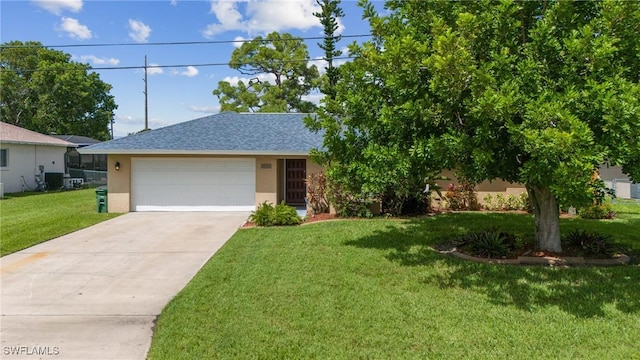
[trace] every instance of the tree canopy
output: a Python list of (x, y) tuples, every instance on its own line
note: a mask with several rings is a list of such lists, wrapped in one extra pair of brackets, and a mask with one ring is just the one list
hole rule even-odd
[(419, 193), (426, 177), (443, 169), (456, 169), (461, 177), (471, 182), (498, 179), (525, 184), (534, 209), (536, 238), (540, 249), (561, 252), (558, 203), (576, 206), (590, 201), (589, 183), (595, 169), (606, 162), (620, 166), (634, 179), (640, 179), (640, 40), (640, 3), (608, 1), (487, 1), (467, 2), (390, 0), (385, 3), (388, 15), (378, 15), (369, 1), (360, 1), (375, 38), (360, 46), (352, 44), (350, 51), (357, 59), (340, 67), (341, 77), (336, 86), (336, 99), (326, 102), (312, 128), (325, 130), (325, 149), (316, 157), (329, 166), (328, 175), (333, 181), (345, 183), (352, 191), (378, 195), (393, 189)]
[(314, 112), (316, 105), (302, 98), (317, 87), (319, 75), (316, 65), (309, 65), (309, 56), (307, 48), (302, 39), (287, 33), (272, 32), (264, 38), (259, 36), (234, 50), (229, 66), (243, 74), (251, 77), (249, 81), (239, 80), (237, 84), (232, 84), (227, 81), (220, 81), (217, 88), (212, 93), (220, 99), (221, 111), (254, 112)]
[(92, 72), (89, 65), (71, 61), (71, 56), (63, 52), (46, 48), (37, 42), (26, 42), (12, 41), (2, 45), (0, 57), (0, 82), (2, 86), (0, 93), (0, 113), (2, 121), (45, 134), (70, 134), (86, 136), (102, 140), (109, 140), (109, 125), (113, 118), (117, 106), (112, 95), (110, 95), (111, 85), (102, 81), (97, 73)]

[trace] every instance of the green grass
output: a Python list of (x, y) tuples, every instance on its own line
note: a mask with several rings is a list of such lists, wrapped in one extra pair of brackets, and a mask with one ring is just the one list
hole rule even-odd
[(96, 213), (95, 189), (90, 189), (73, 191), (40, 193), (16, 194), (7, 194), (5, 198), (0, 201), (0, 257), (60, 236), (95, 224), (114, 217), (119, 214)]
[[(468, 262), (436, 253), (429, 246), (465, 232), (481, 230), (492, 225), (511, 232), (526, 235), (532, 231), (533, 221), (529, 215), (468, 213), (458, 213), (420, 219), (398, 220), (357, 220), (319, 223), (293, 228), (258, 228), (238, 231), (164, 310), (157, 323), (148, 359), (231, 359), (244, 358), (391, 359), (523, 358), (538, 359), (640, 359), (640, 267), (636, 265), (595, 268), (568, 268), (501, 266)], [(617, 221), (562, 220), (563, 230), (581, 227), (613, 235), (618, 243), (639, 252), (640, 208), (630, 208)]]

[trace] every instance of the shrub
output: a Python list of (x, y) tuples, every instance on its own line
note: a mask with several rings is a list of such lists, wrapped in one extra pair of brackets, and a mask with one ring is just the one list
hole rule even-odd
[(290, 225), (297, 225), (303, 221), (297, 213), (295, 208), (287, 205), (283, 202), (275, 206), (266, 201), (259, 205), (257, 209), (253, 211), (249, 219), (258, 226), (267, 226)]
[(273, 216), (274, 208), (272, 204), (265, 201), (257, 207), (257, 209), (251, 213), (249, 220), (254, 223), (258, 226), (272, 226), (274, 222)]
[(589, 233), (584, 230), (575, 229), (563, 238), (565, 243), (582, 251), (583, 255), (591, 256), (596, 255), (604, 255), (609, 256), (613, 254), (614, 250), (610, 242), (611, 237), (609, 236), (597, 233)]
[(512, 234), (500, 231), (494, 228), (490, 228), (482, 232), (468, 234), (458, 240), (462, 243), (462, 248), (469, 251), (472, 255), (477, 256), (491, 258), (498, 258), (506, 256), (518, 246), (521, 245), (517, 237)]
[(525, 191), (517, 195), (510, 194), (505, 197), (503, 194), (496, 194), (494, 198), (491, 194), (485, 195), (484, 199), (484, 208), (491, 211), (508, 210), (514, 210), (529, 211), (529, 206), (528, 195)]
[(486, 194), (483, 198), (484, 204), (483, 202), (483, 206), (486, 210), (493, 211), (501, 210), (502, 208), (502, 204), (498, 201), (497, 197), (495, 198), (490, 194)]
[(297, 213), (295, 208), (287, 205), (283, 202), (275, 206), (273, 213), (273, 225), (297, 225), (301, 223), (302, 219)]
[(326, 175), (321, 170), (321, 172), (309, 175), (306, 180), (307, 190), (307, 201), (311, 210), (311, 215), (322, 213), (329, 213), (329, 203), (327, 197), (327, 182)]
[(447, 201), (450, 209), (455, 210), (479, 210), (480, 206), (477, 199), (477, 194), (475, 190), (475, 184), (469, 183), (463, 183), (459, 185), (450, 184), (445, 195)]
[(609, 204), (601, 204), (599, 205), (591, 205), (580, 209), (579, 214), (582, 218), (587, 219), (611, 219), (615, 217), (616, 213), (614, 212)]
[(336, 182), (331, 182), (329, 189), (329, 200), (334, 206), (336, 211), (336, 215), (340, 217), (363, 217), (370, 218), (374, 216), (370, 209), (373, 202), (370, 198), (363, 196), (358, 196), (352, 193)]

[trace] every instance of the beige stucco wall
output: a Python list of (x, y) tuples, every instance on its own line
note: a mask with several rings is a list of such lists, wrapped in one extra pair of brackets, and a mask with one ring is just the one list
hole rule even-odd
[(266, 201), (276, 205), (278, 201), (278, 178), (277, 173), (278, 169), (277, 162), (278, 157), (270, 156), (261, 156), (256, 158), (256, 205), (260, 204)]
[[(149, 158), (155, 157), (160, 158), (200, 157), (205, 158), (255, 158), (256, 162), (256, 193), (255, 197), (257, 205), (266, 201), (277, 204), (282, 191), (278, 189), (278, 172), (283, 170), (278, 165), (278, 160), (284, 158), (280, 156), (214, 156), (164, 155), (141, 155), (134, 157)], [(108, 212), (127, 212), (131, 211), (131, 155), (108, 155)], [(320, 171), (323, 168), (307, 159), (307, 174)], [(116, 162), (120, 162), (120, 170), (116, 172), (115, 167)], [(286, 157), (290, 159), (307, 157)]]
[[(107, 161), (108, 165), (107, 170), (108, 208), (108, 212), (116, 212), (118, 213), (130, 211), (130, 198), (131, 164), (131, 157), (127, 155), (109, 155)], [(120, 162), (120, 170), (116, 172), (115, 167), (116, 162)]]

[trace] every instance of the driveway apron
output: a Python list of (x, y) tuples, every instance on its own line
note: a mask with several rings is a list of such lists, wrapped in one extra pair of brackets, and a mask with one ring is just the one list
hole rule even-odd
[(0, 336), (2, 345), (1, 359), (145, 359), (151, 340), (154, 321), (164, 307), (187, 283), (216, 251), (229, 239), (249, 214), (238, 212), (206, 212), (172, 213), (155, 212), (151, 213), (129, 213), (87, 228), (0, 258), (1, 312)]

